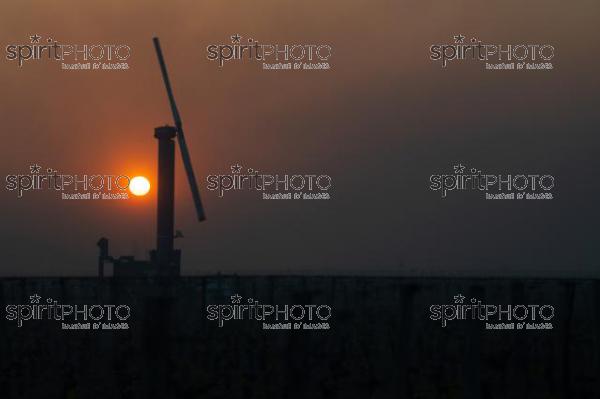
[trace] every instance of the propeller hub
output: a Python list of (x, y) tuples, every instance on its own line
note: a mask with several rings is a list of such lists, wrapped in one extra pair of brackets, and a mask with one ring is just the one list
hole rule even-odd
[(177, 129), (172, 126), (166, 125), (161, 127), (155, 128), (155, 132), (154, 134), (155, 138), (159, 139), (171, 139), (175, 137), (177, 132)]

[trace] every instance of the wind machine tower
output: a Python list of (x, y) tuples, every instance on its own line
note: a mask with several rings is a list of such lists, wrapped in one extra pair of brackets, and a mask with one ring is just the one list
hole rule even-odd
[(161, 49), (159, 40), (156, 36), (153, 40), (174, 121), (175, 126), (167, 125), (155, 128), (154, 136), (158, 141), (158, 176), (157, 199), (156, 249), (150, 251), (150, 261), (135, 260), (133, 256), (122, 256), (116, 259), (109, 255), (108, 242), (107, 238), (101, 238), (97, 244), (100, 249), (98, 264), (100, 277), (104, 277), (104, 264), (109, 261), (114, 267), (114, 277), (163, 276), (180, 276), (181, 251), (174, 248), (174, 182), (175, 160), (175, 137), (178, 143), (196, 211), (197, 217), (200, 222), (205, 220), (205, 215), (185, 138), (181, 120), (171, 87), (166, 66)]

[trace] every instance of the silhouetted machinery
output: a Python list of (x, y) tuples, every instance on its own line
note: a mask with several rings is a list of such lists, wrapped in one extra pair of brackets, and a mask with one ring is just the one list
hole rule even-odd
[(97, 243), (100, 251), (98, 261), (100, 278), (104, 276), (104, 266), (106, 262), (113, 263), (113, 277), (158, 276), (180, 276), (181, 251), (174, 248), (174, 185), (175, 155), (175, 145), (174, 138), (177, 138), (182, 159), (195, 206), (198, 220), (202, 221), (206, 219), (185, 139), (181, 119), (175, 102), (160, 45), (158, 38), (154, 38), (153, 40), (174, 120), (175, 126), (163, 126), (155, 129), (154, 137), (158, 140), (158, 176), (157, 199), (157, 230), (156, 249), (150, 252), (150, 261), (135, 260), (133, 256), (123, 256), (116, 258), (109, 255), (109, 248), (108, 239), (103, 237)]

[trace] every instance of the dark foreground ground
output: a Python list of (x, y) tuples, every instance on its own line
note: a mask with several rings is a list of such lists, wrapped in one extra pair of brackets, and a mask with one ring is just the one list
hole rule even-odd
[[(0, 279), (0, 398), (7, 398), (422, 398), (544, 398), (600, 398), (600, 281), (594, 280), (441, 279), (345, 277), (252, 277), (216, 276), (208, 277), (185, 277), (172, 282), (164, 281), (64, 278)], [(264, 330), (257, 320), (228, 320), (219, 328), (218, 323), (207, 319), (207, 305), (231, 303), (230, 296), (237, 294), (245, 304), (250, 298), (263, 304), (327, 304), (332, 311), (328, 330)], [(455, 295), (463, 295), (465, 305), (473, 298), (485, 304), (551, 305), (555, 311), (550, 330), (488, 330), (483, 320), (453, 320), (445, 328), (440, 321), (431, 320), (430, 305), (455, 303)], [(61, 304), (127, 304), (131, 310), (127, 330), (63, 330), (60, 320), (26, 320), (20, 328), (10, 315), (6, 306), (31, 303), (30, 296), (40, 296), (40, 304), (50, 298)]]

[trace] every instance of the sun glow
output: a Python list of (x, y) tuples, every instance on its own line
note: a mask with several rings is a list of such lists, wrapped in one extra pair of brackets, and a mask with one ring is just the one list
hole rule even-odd
[(138, 196), (144, 196), (149, 192), (150, 188), (150, 182), (146, 177), (142, 176), (137, 176), (130, 180), (129, 189), (133, 195)]

